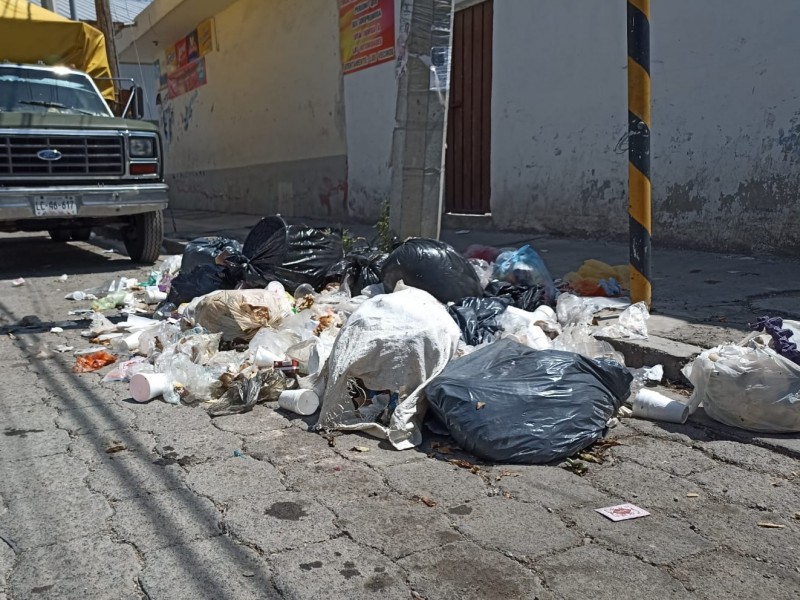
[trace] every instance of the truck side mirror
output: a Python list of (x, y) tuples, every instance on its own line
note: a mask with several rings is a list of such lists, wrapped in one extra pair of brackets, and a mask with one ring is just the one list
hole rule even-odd
[(133, 106), (133, 115), (134, 119), (143, 119), (145, 111), (144, 110), (144, 94), (143, 90), (140, 86), (136, 86), (134, 89), (135, 96)]

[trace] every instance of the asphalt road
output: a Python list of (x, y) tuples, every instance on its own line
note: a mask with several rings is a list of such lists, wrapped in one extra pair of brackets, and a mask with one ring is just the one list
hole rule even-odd
[[(49, 326), (70, 319), (67, 311), (87, 305), (62, 299), (66, 292), (100, 285), (114, 277), (146, 274), (122, 257), (89, 244), (56, 245), (42, 236), (1, 235), (0, 327), (12, 325), (28, 314), (45, 323), (43, 330), (1, 336), (0, 358), (0, 600), (148, 598), (152, 600), (278, 598), (481, 600), (491, 599), (800, 598), (800, 466), (791, 445), (766, 447), (755, 438), (698, 420), (683, 427), (629, 419), (610, 432), (616, 445), (582, 477), (556, 466), (485, 465), (448, 448), (446, 439), (428, 439), (421, 450), (398, 452), (367, 436), (343, 435), (329, 439), (307, 431), (308, 423), (263, 405), (248, 414), (210, 419), (202, 408), (174, 407), (159, 401), (139, 405), (129, 400), (125, 384), (101, 383), (103, 373), (72, 374), (73, 354), (52, 352), (58, 344), (85, 345), (79, 334), (85, 323), (64, 323), (64, 333), (49, 333)], [(613, 524), (594, 509), (631, 501), (652, 515)], [(463, 458), (476, 466), (466, 469), (448, 461)], [(26, 284), (14, 288), (8, 280), (24, 276)]]

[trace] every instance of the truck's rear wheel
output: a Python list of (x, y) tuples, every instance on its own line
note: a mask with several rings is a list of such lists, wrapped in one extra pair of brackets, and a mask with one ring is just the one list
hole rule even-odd
[(132, 218), (131, 225), (123, 229), (123, 239), (130, 258), (135, 262), (150, 264), (154, 263), (158, 259), (163, 239), (163, 220), (162, 211), (158, 211), (136, 215)]
[(66, 229), (57, 229), (55, 230), (48, 230), (48, 233), (52, 241), (62, 243), (69, 241), (71, 236), (71, 232)]
[(89, 227), (83, 227), (79, 228), (71, 229), (71, 236), (70, 236), (73, 241), (88, 241), (90, 238), (92, 229)]

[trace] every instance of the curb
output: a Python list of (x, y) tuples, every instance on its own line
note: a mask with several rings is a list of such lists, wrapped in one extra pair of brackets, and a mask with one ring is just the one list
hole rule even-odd
[(689, 384), (681, 371), (685, 365), (702, 352), (704, 348), (652, 335), (647, 340), (640, 340), (613, 339), (599, 336), (597, 339), (608, 342), (617, 350), (624, 355), (626, 366), (633, 368), (649, 367), (661, 364), (664, 368), (664, 375), (667, 380), (684, 384)]

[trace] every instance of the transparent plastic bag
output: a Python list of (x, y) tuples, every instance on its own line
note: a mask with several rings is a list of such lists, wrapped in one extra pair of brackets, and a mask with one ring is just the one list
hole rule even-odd
[(279, 330), (269, 327), (264, 327), (257, 333), (249, 343), (249, 348), (254, 353), (261, 349), (272, 355), (278, 356), (282, 359), (285, 357), (288, 349), (302, 341), (299, 335), (293, 331), (287, 330)]
[(506, 251), (499, 255), (495, 264), (494, 275), (496, 279), (510, 282), (515, 285), (530, 287), (541, 285), (545, 287), (547, 304), (554, 301), (558, 294), (549, 272), (541, 256), (529, 245), (526, 245), (514, 251)]
[(482, 288), (485, 289), (488, 284), (492, 280), (494, 268), (493, 265), (485, 260), (476, 258), (468, 259), (468, 261), (472, 266), (478, 277)]
[(554, 340), (552, 345), (553, 349), (574, 352), (591, 359), (607, 358), (624, 365), (624, 356), (613, 348), (610, 343), (596, 339), (590, 326), (582, 324), (568, 326), (564, 328), (562, 333)]
[(600, 328), (595, 335), (615, 339), (648, 339), (648, 332), (646, 322), (650, 316), (647, 306), (644, 302), (639, 302), (625, 309), (620, 315), (617, 323)]
[(182, 400), (190, 403), (193, 399), (200, 400), (209, 400), (217, 397), (223, 392), (223, 387), (219, 378), (227, 369), (223, 366), (217, 366), (211, 367), (195, 364), (187, 354), (172, 351), (163, 353), (155, 360), (155, 372), (166, 374), (172, 385), (164, 392), (163, 397), (168, 403), (177, 404)]

